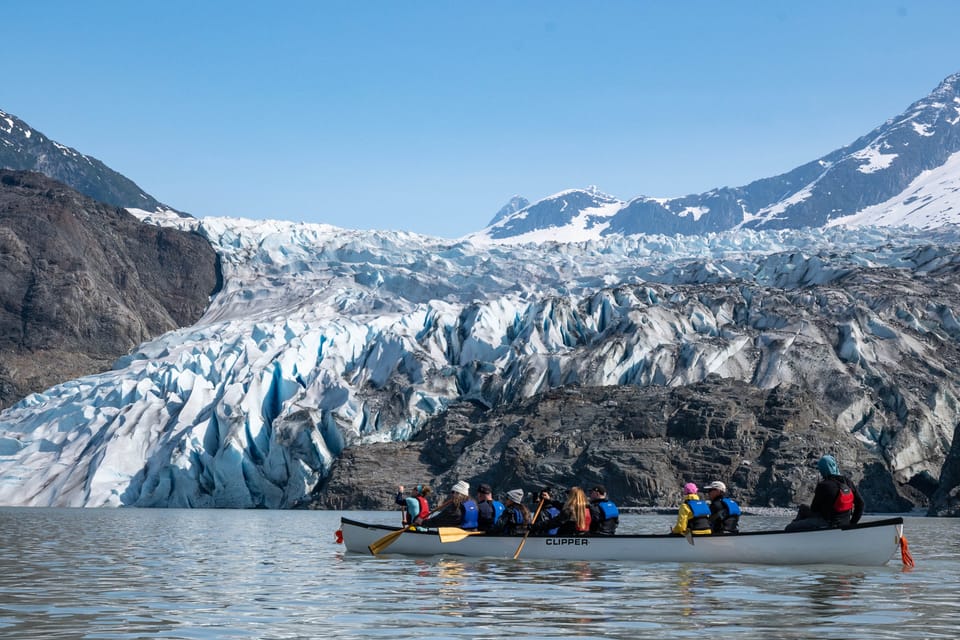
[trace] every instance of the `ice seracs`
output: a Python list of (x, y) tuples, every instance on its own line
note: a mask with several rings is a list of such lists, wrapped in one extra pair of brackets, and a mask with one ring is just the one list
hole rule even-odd
[[(873, 380), (888, 380), (891, 363), (910, 358), (934, 363), (939, 356), (921, 336), (960, 337), (954, 313), (931, 295), (900, 295), (889, 302), (873, 290), (842, 289), (834, 283), (900, 269), (912, 278), (957, 268), (960, 233), (954, 227), (932, 231), (834, 228), (823, 231), (741, 231), (699, 236), (617, 236), (580, 242), (508, 245), (447, 241), (406, 233), (353, 231), (327, 226), (138, 213), (145, 221), (191, 229), (207, 237), (222, 257), (225, 283), (200, 322), (143, 344), (106, 373), (75, 380), (31, 396), (0, 414), (0, 504), (42, 506), (290, 507), (309, 493), (347, 444), (410, 438), (425, 421), (465, 398), (491, 407), (561, 385), (682, 385), (715, 373), (767, 388), (783, 383), (820, 384), (840, 376), (854, 384), (868, 371)], [(869, 419), (869, 405), (853, 397), (835, 411), (910, 472), (936, 472), (944, 454), (921, 454), (909, 437)], [(945, 443), (956, 412), (946, 400), (930, 411), (926, 431)], [(940, 398), (957, 397), (954, 372), (938, 382)], [(911, 402), (910, 390), (898, 390), (899, 402)], [(848, 312), (856, 319), (836, 320)]]

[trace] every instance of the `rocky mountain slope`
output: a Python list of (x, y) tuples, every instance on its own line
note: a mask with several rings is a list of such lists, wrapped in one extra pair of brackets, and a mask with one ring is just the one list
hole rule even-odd
[(388, 509), (394, 504), (390, 478), (408, 485), (421, 483), (447, 488), (460, 478), (474, 486), (486, 481), (498, 495), (518, 486), (530, 493), (541, 487), (555, 488), (558, 496), (569, 486), (603, 483), (620, 506), (645, 507), (677, 505), (682, 484), (693, 480), (701, 485), (720, 478), (744, 505), (782, 507), (809, 502), (818, 476), (814, 462), (827, 450), (845, 462), (845, 469), (857, 482), (871, 510), (893, 512), (907, 510), (926, 499), (920, 490), (898, 488), (881, 456), (864, 449), (853, 434), (838, 427), (815, 396), (792, 384), (764, 391), (738, 381), (709, 376), (704, 381), (681, 387), (566, 387), (491, 412), (465, 402), (428, 424), (411, 442), (370, 444), (345, 450), (326, 481), (316, 488), (309, 504), (334, 508), (344, 505)]
[(0, 111), (0, 169), (36, 171), (62, 183), (95, 200), (115, 206), (155, 211), (171, 209), (145, 192), (131, 180), (108, 167), (100, 161), (50, 139), (15, 116)]
[(195, 234), (143, 224), (123, 209), (100, 203), (38, 173), (0, 170), (0, 409), (28, 394), (43, 390), (61, 382), (109, 368), (114, 360), (144, 341), (175, 328), (196, 322), (207, 306), (210, 296), (218, 289), (218, 258), (207, 241)]

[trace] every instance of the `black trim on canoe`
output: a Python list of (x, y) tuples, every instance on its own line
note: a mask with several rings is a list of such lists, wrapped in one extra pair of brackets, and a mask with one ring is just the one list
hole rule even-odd
[[(861, 522), (855, 525), (840, 527), (841, 530), (854, 530), (903, 524), (903, 518), (898, 516), (874, 521)], [(673, 534), (619, 534), (612, 536), (587, 536), (593, 539), (611, 538), (616, 539), (639, 539), (662, 538), (673, 538), (681, 537)], [(347, 524), (364, 528), (381, 530), (385, 532), (399, 531), (402, 527), (379, 524), (372, 524), (350, 519), (345, 517), (341, 517), (341, 524)], [(830, 531), (835, 529), (824, 529), (790, 532), (782, 530), (751, 531), (734, 534), (739, 537), (748, 536), (785, 534), (798, 533), (814, 533), (820, 531)], [(436, 530), (428, 529), (424, 531), (412, 531), (411, 533), (438, 535)], [(502, 536), (495, 534), (486, 534), (492, 537), (502, 537), (519, 538), (523, 536)], [(532, 535), (529, 537), (549, 537)]]

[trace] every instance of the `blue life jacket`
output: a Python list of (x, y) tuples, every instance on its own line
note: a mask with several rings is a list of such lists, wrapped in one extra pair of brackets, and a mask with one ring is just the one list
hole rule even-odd
[(689, 529), (693, 531), (704, 530), (711, 530), (710, 518), (711, 512), (709, 504), (705, 500), (687, 500), (685, 501), (692, 512), (692, 517), (687, 525)]
[[(560, 515), (560, 510), (556, 507), (551, 505), (546, 507), (543, 511), (547, 514), (547, 520), (552, 519)], [(558, 534), (559, 527), (555, 527), (555, 528), (548, 530), (547, 534), (552, 536)]]
[(462, 521), (460, 525), (462, 529), (471, 530), (476, 530), (478, 526), (478, 518), (479, 514), (477, 504), (474, 500), (468, 499), (461, 504), (463, 515)]
[(494, 523), (498, 522), (505, 509), (505, 507), (500, 501), (494, 500), (491, 502), (494, 509)]
[(722, 502), (727, 506), (728, 512), (730, 516), (741, 516), (741, 511), (740, 507), (737, 502), (729, 498), (722, 498)]
[(617, 507), (612, 501), (606, 500), (600, 502), (596, 505), (599, 509), (605, 521), (613, 518), (618, 518), (619, 514), (619, 511)]

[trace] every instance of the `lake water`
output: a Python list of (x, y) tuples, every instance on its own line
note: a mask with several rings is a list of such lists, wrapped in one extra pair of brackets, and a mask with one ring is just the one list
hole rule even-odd
[[(334, 539), (341, 512), (283, 511), (10, 509), (0, 509), (0, 638), (352, 638), (695, 638), (727, 636), (741, 638), (956, 638), (960, 633), (960, 530), (956, 519), (907, 518), (905, 531), (917, 567), (906, 572), (897, 557), (881, 568), (644, 564), (381, 558), (346, 553)], [(630, 533), (665, 532), (674, 519), (660, 515), (624, 515), (621, 529)], [(394, 524), (396, 512), (344, 512), (349, 518)], [(744, 530), (784, 526), (786, 518), (745, 518)]]

